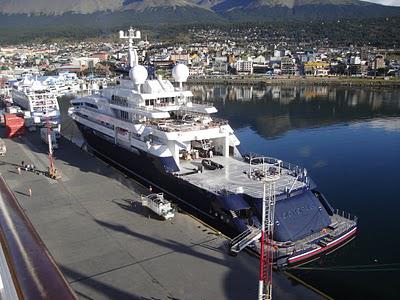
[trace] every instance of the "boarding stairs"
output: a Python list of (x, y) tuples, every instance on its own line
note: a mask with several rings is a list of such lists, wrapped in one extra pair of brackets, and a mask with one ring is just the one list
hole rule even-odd
[(233, 239), (230, 244), (231, 249), (230, 247), (231, 252), (237, 254), (249, 245), (255, 241), (259, 240), (261, 236), (261, 230), (255, 227), (249, 225), (248, 229), (243, 232)]

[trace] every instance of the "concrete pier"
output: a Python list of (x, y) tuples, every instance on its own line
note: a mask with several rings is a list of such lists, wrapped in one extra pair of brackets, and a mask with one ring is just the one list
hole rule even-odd
[[(34, 132), (20, 138), (6, 139), (7, 155), (0, 158), (0, 171), (70, 284), (81, 299), (256, 299), (258, 284), (258, 259), (242, 252), (236, 258), (227, 255), (226, 238), (185, 213), (177, 213), (173, 221), (163, 221), (139, 204), (140, 195), (149, 191), (62, 137), (59, 144), (60, 149), (55, 151), (56, 166), (62, 177), (57, 182), (42, 175), (23, 170), (18, 174), (17, 168), (22, 163), (35, 165), (36, 169), (46, 170), (48, 161), (46, 145), (40, 141), (39, 132)], [(275, 273), (273, 299), (319, 299), (321, 296), (301, 285), (296, 284), (282, 273)], [(33, 196), (28, 196), (30, 188)]]

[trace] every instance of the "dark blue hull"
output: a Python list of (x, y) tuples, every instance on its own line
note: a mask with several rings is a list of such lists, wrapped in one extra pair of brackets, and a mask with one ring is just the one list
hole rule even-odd
[[(152, 187), (153, 191), (160, 191), (179, 203), (180, 207), (199, 218), (203, 221), (227, 235), (233, 237), (247, 229), (246, 224), (252, 224), (258, 227), (259, 223), (260, 199), (248, 198), (240, 194), (225, 196), (200, 188), (169, 172), (170, 165), (166, 166), (164, 159), (155, 156), (136, 148), (128, 149), (114, 143), (113, 139), (102, 134), (90, 128), (78, 123), (78, 126), (84, 137), (88, 146), (97, 156), (111, 164), (148, 187)], [(317, 232), (331, 223), (330, 217), (333, 213), (330, 206), (319, 198), (324, 198), (319, 194), (314, 194), (310, 189), (300, 194), (289, 197), (284, 201), (277, 201), (275, 217), (277, 221), (274, 230), (274, 236), (280, 241), (293, 241)], [(356, 223), (349, 230), (337, 236), (327, 247), (310, 250), (306, 249), (283, 255), (276, 253), (276, 258), (282, 266), (308, 260), (353, 238), (355, 233)], [(252, 215), (233, 218), (230, 211), (234, 210), (238, 213), (248, 209), (252, 210)]]
[(98, 156), (139, 181), (139, 182), (155, 191), (159, 191), (163, 192), (171, 198), (179, 203), (180, 207), (221, 231), (232, 236), (237, 234), (238, 229), (233, 226), (231, 217), (221, 210), (217, 200), (217, 195), (203, 189), (199, 188), (180, 178), (170, 173), (166, 172), (165, 168), (160, 162), (158, 158), (148, 153), (136, 148), (132, 151), (120, 146), (105, 138), (99, 133), (81, 124), (77, 123), (79, 128), (83, 135), (89, 148)]

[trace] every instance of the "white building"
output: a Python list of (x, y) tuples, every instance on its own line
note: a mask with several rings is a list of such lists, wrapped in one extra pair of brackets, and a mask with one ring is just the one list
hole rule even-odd
[(360, 65), (361, 63), (361, 58), (358, 56), (351, 56), (350, 60), (350, 64), (355, 65)]
[(264, 56), (260, 55), (259, 56), (253, 59), (252, 61), (256, 64), (265, 64), (266, 62), (266, 58)]
[(253, 63), (252, 61), (238, 60), (236, 63), (236, 69), (238, 73), (246, 73), (253, 74)]
[(227, 73), (228, 69), (227, 57), (225, 56), (219, 56), (214, 58), (213, 67), (213, 71), (214, 73), (223, 74)]
[(275, 49), (274, 52), (274, 56), (275, 58), (279, 58), (285, 55), (285, 52), (283, 50), (279, 50)]
[(100, 59), (95, 57), (78, 57), (80, 58), (75, 57), (71, 59), (73, 60), (72, 61), (71, 65), (75, 66), (79, 66), (81, 70), (84, 70), (88, 68), (94, 68), (96, 64), (100, 62)]
[(189, 68), (189, 76), (200, 76), (204, 75), (204, 70), (203, 66), (193, 66)]

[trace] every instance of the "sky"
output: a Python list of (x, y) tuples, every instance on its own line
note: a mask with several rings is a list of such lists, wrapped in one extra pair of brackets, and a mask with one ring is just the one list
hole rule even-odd
[(400, 0), (364, 0), (364, 1), (376, 3), (380, 4), (396, 6), (400, 6)]

